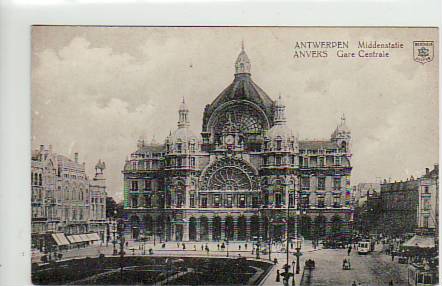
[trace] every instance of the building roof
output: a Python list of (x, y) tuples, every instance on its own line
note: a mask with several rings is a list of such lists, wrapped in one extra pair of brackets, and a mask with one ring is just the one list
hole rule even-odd
[(165, 152), (165, 145), (161, 144), (147, 144), (149, 145), (144, 145), (136, 151), (134, 153), (135, 155), (147, 153), (158, 153)]
[(299, 148), (302, 149), (334, 149), (338, 148), (338, 145), (334, 142), (327, 140), (313, 140), (311, 141), (305, 140), (303, 141), (299, 141)]
[[(239, 72), (235, 73), (234, 81), (219, 94), (212, 103), (206, 106), (203, 119), (203, 131), (207, 131), (207, 125), (210, 118), (214, 111), (222, 105), (227, 102), (235, 100), (245, 100), (254, 103), (262, 109), (266, 115), (269, 122), (273, 122), (273, 113), (274, 101), (251, 79), (250, 70), (246, 72)], [(250, 62), (244, 50), (242, 50), (238, 58), (237, 63), (239, 61)]]

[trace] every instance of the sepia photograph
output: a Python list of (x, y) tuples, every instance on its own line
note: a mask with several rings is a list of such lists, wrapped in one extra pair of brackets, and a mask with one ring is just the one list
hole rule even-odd
[(439, 29), (434, 27), (363, 27), (119, 26), (56, 26), (36, 25), (32, 27), (31, 70), (31, 216), (31, 278), (34, 285), (305, 285), (325, 286), (410, 285), (422, 286), (439, 284), (438, 185), (439, 161)]

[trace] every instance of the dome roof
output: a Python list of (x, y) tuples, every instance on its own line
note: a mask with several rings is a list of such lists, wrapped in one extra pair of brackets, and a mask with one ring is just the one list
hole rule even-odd
[(267, 133), (267, 137), (272, 140), (276, 140), (279, 137), (284, 140), (292, 139), (293, 138), (294, 139), (295, 137), (293, 132), (292, 129), (285, 124), (276, 124), (278, 125), (274, 125)]
[(203, 117), (203, 132), (206, 132), (208, 127), (208, 123), (211, 117), (215, 112), (215, 111), (226, 103), (233, 101), (247, 101), (257, 105), (265, 114), (269, 122), (270, 126), (273, 125), (273, 113), (274, 101), (251, 79), (250, 68), (250, 61), (243, 47), (235, 63), (235, 77), (232, 83), (223, 90), (215, 99), (212, 103), (206, 106)]
[(267, 136), (269, 139), (273, 140), (277, 139), (279, 137), (284, 140), (293, 139), (294, 139), (294, 134), (292, 130), (286, 123), (285, 109), (285, 105), (281, 96), (279, 96), (277, 100), (275, 102), (274, 121), (275, 125), (268, 131)]
[(199, 137), (195, 135), (195, 133), (188, 128), (190, 127), (181, 127), (176, 130), (167, 138), (169, 142), (170, 143), (174, 144), (178, 142), (178, 141), (185, 142), (189, 142), (193, 140), (198, 141)]

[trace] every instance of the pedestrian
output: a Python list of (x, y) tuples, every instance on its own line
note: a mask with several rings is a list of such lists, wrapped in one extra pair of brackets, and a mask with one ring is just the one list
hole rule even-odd
[(186, 248), (185, 244), (183, 242), (182, 245), (183, 250), (187, 249)]
[(196, 251), (196, 245), (194, 245), (194, 251)]
[(348, 256), (350, 256), (351, 250), (352, 250), (351, 245), (348, 249)]
[(276, 276), (276, 282), (280, 282), (280, 273), (279, 269), (277, 269)]
[(247, 250), (247, 243), (245, 243), (245, 250)]
[(357, 286), (356, 281), (353, 281), (352, 286)]
[(392, 252), (391, 256), (391, 260), (394, 261), (394, 253)]
[(347, 259), (345, 258), (344, 258), (342, 266), (342, 267), (344, 270), (347, 263)]
[(218, 252), (220, 249), (220, 245), (218, 243), (217, 246)]
[(203, 245), (201, 245), (201, 251), (205, 250), (204, 249)]
[(241, 245), (239, 245), (238, 249), (239, 247), (239, 252), (241, 249)]
[(180, 243), (178, 241), (177, 246), (177, 248), (180, 248)]
[(389, 285), (389, 286), (393, 286), (394, 284), (393, 285), (393, 280), (390, 280)]

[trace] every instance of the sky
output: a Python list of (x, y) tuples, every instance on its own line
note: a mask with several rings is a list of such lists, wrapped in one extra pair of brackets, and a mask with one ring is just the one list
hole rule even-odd
[[(383, 178), (399, 180), (422, 175), (427, 167), (431, 167), (438, 162), (438, 77), (437, 30), (417, 28), (298, 28), (182, 27), (89, 27), (67, 26), (35, 26), (32, 30), (32, 148), (51, 144), (55, 152), (73, 157), (75, 152), (79, 152), (79, 160), (86, 163), (86, 171), (92, 178), (95, 164), (100, 159), (106, 162), (108, 194), (121, 201), (123, 179), (121, 171), (128, 155), (136, 150), (137, 139), (162, 142), (170, 131), (177, 128), (178, 108), (183, 96), (190, 110), (191, 129), (197, 133), (201, 132), (203, 109), (226, 87), (233, 81), (235, 60), (240, 51), (242, 40), (251, 62), (252, 79), (274, 100), (281, 94), (286, 104), (287, 123), (301, 139), (328, 139), (344, 113), (352, 133), (352, 185), (363, 182), (377, 182)], [(351, 49), (356, 51), (357, 41), (400, 41), (405, 48), (392, 51), (389, 59), (340, 59), (336, 57), (336, 49), (330, 50), (327, 58), (294, 58), (296, 41), (349, 41)], [(433, 62), (422, 64), (413, 61), (412, 41), (423, 39), (435, 41)]]

